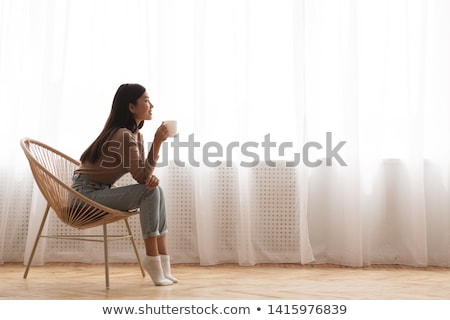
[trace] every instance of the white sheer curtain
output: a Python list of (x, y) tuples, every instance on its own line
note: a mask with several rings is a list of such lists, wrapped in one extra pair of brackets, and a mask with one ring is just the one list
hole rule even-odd
[[(155, 106), (155, 120), (145, 125), (143, 132), (148, 142), (161, 120), (172, 118), (179, 120), (180, 142), (187, 142), (190, 136), (200, 145), (190, 150), (181, 147), (178, 154), (168, 145), (169, 166), (157, 168), (168, 195), (168, 206), (172, 221), (170, 244), (176, 261), (209, 264), (232, 262), (248, 265), (264, 262), (331, 263), (353, 266), (381, 263), (448, 266), (450, 257), (449, 229), (450, 63), (450, 4), (445, 0), (343, 1), (326, 0), (238, 1), (199, 0), (131, 1), (50, 1), (0, 0), (0, 101), (3, 123), (1, 133), (4, 138), (0, 164), (1, 172), (0, 261), (21, 261), (32, 240), (43, 202), (33, 185), (29, 170), (18, 144), (20, 137), (29, 136), (44, 141), (77, 158), (98, 133), (105, 121), (115, 89), (123, 82), (137, 82), (146, 86)], [(96, 261), (88, 249), (80, 248), (76, 254), (54, 254), (55, 246), (43, 245), (38, 256), (39, 261)], [(346, 167), (334, 159), (329, 167), (325, 159), (341, 141), (345, 142), (338, 152)], [(293, 161), (295, 153), (301, 153), (302, 161), (293, 167), (282, 165)], [(249, 168), (239, 165), (256, 158), (260, 160), (257, 166)], [(306, 156), (302, 146), (315, 143)], [(263, 162), (269, 158), (278, 165), (274, 168)], [(310, 163), (323, 163), (315, 167), (305, 165), (305, 155)], [(126, 260), (128, 256), (119, 252), (115, 260)], [(267, 138), (277, 146), (264, 144)]]

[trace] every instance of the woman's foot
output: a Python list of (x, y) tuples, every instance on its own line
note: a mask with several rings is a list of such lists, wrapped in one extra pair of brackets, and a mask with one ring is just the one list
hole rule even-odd
[(144, 269), (148, 272), (151, 278), (155, 285), (160, 286), (164, 286), (173, 284), (173, 281), (168, 279), (164, 276), (164, 272), (162, 267), (161, 260), (160, 256), (145, 256), (143, 260), (143, 265)]
[(170, 280), (174, 283), (177, 283), (178, 281), (171, 273), (171, 268), (170, 259), (169, 255), (160, 255), (161, 259), (161, 263), (164, 275), (164, 277)]

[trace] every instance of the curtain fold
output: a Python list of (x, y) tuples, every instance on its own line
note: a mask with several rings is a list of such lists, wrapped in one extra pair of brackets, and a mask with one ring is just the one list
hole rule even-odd
[[(331, 263), (354, 266), (384, 263), (393, 264), (449, 266), (450, 98), (450, 4), (444, 0), (396, 0), (392, 1), (320, 0), (202, 0), (62, 1), (0, 0), (0, 101), (4, 124), (0, 129), (5, 140), (0, 157), (0, 263), (27, 259), (45, 203), (36, 188), (18, 142), (24, 136), (40, 139), (77, 159), (102, 128), (116, 89), (123, 82), (137, 82), (146, 86), (155, 107), (153, 120), (142, 129), (146, 142), (151, 142), (155, 130), (163, 120), (178, 119), (179, 137), (166, 142), (157, 172), (166, 193), (170, 224), (169, 243), (174, 262), (192, 262), (208, 265), (223, 263), (255, 264), (260, 263)], [(49, 240), (41, 245), (35, 262), (58, 261), (100, 262), (101, 247), (53, 243)], [(130, 261), (131, 257), (126, 246), (111, 247), (112, 261)], [(54, 231), (63, 226), (53, 216), (46, 229)], [(139, 238), (138, 220), (131, 223)]]

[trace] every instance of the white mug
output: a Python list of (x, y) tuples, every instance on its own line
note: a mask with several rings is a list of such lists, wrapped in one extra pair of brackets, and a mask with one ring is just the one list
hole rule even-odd
[(163, 121), (165, 125), (169, 132), (169, 137), (173, 137), (178, 133), (177, 128), (177, 121), (175, 120), (165, 120), (167, 121)]

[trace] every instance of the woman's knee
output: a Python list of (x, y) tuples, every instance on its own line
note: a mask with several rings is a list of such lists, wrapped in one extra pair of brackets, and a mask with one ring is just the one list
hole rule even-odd
[(165, 197), (164, 195), (163, 188), (161, 186), (157, 186), (158, 191), (159, 195), (159, 197), (163, 202)]
[(158, 185), (157, 187), (150, 189), (146, 189), (144, 195), (143, 200), (146, 201), (159, 201), (162, 196), (162, 191), (160, 187)]

